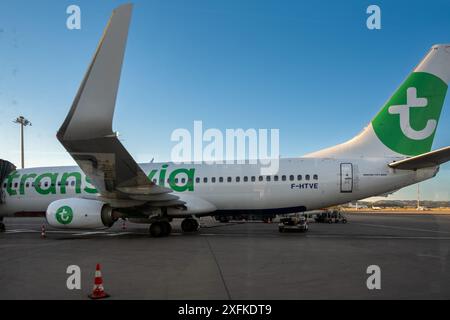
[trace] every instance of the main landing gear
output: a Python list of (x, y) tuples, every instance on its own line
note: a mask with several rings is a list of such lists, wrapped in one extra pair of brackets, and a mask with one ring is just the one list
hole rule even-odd
[[(172, 230), (171, 224), (166, 220), (158, 220), (150, 224), (149, 231), (151, 236), (156, 238), (169, 236)], [(181, 228), (184, 233), (191, 233), (195, 232), (199, 230), (200, 226), (198, 222), (195, 218), (185, 218), (181, 224)]]
[(171, 224), (167, 221), (158, 221), (154, 222), (150, 225), (149, 232), (152, 237), (164, 237), (169, 236), (172, 230)]
[(199, 230), (200, 226), (197, 220), (193, 218), (187, 218), (183, 220), (181, 226), (183, 232), (188, 233), (195, 232)]
[(169, 236), (172, 230), (171, 224), (170, 223), (171, 219), (167, 215), (167, 208), (163, 208), (162, 211), (162, 215), (154, 219), (149, 228), (149, 232), (152, 237), (164, 237)]

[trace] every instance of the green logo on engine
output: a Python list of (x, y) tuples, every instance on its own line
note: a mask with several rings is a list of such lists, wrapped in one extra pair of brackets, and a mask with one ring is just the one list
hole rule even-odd
[(405, 81), (389, 100), (372, 122), (374, 130), (379, 139), (389, 148), (401, 154), (413, 156), (430, 151), (442, 108), (447, 89), (447, 84), (437, 77), (431, 74), (422, 72), (413, 72)]
[(70, 224), (73, 219), (73, 212), (71, 208), (67, 206), (62, 206), (64, 207), (60, 207), (56, 212), (56, 220), (60, 223), (64, 225)]

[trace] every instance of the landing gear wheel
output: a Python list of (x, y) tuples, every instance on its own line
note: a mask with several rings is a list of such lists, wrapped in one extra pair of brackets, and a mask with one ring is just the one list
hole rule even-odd
[(0, 222), (0, 232), (5, 232), (6, 228), (4, 223)]
[(161, 222), (155, 222), (151, 224), (149, 230), (151, 236), (154, 237), (160, 237), (162, 236), (164, 232), (164, 228)]
[(194, 232), (198, 230), (199, 228), (199, 224), (196, 219), (191, 218), (188, 218), (184, 219), (181, 225), (182, 231), (187, 233), (190, 232)]
[(160, 222), (162, 226), (163, 230), (163, 235), (161, 236), (169, 236), (172, 230), (171, 224), (169, 222), (165, 221), (161, 222)]
[(155, 222), (150, 225), (149, 232), (152, 237), (163, 237), (167, 236), (171, 233), (172, 229), (171, 225), (169, 222), (165, 221), (159, 221)]

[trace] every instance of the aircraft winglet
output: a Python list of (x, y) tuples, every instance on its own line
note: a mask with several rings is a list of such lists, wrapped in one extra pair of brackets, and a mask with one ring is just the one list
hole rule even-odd
[(83, 80), (69, 112), (57, 135), (59, 140), (81, 140), (104, 137), (114, 135), (112, 128), (112, 123), (120, 77), (125, 50), (132, 10), (132, 4), (126, 4), (119, 7), (114, 10)]

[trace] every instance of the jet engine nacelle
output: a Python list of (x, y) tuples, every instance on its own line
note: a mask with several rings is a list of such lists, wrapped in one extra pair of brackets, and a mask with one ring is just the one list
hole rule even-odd
[(103, 202), (95, 200), (75, 198), (70, 198), (54, 201), (48, 207), (46, 213), (47, 222), (53, 227), (71, 229), (89, 229), (108, 228), (112, 226), (117, 219), (114, 219), (112, 213), (112, 208), (107, 204)]

